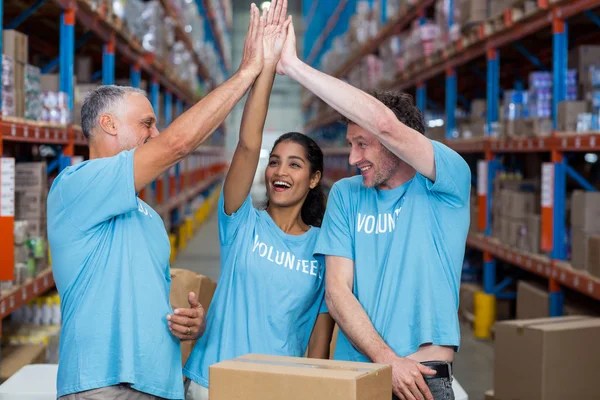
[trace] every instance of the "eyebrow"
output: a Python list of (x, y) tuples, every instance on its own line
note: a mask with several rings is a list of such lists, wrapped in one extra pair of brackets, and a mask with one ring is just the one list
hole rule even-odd
[[(289, 156), (290, 159), (296, 159), (302, 161), (303, 163), (307, 162), (301, 157), (297, 156)], [(271, 157), (271, 158), (275, 158), (280, 159), (280, 156), (276, 154), (272, 154)]]

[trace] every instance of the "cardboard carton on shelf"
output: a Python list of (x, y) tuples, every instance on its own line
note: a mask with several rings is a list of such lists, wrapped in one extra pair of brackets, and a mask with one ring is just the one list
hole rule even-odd
[(577, 228), (573, 228), (571, 232), (571, 264), (573, 268), (581, 270), (587, 270), (588, 262), (588, 240), (591, 235), (586, 232)]
[(474, 120), (486, 120), (487, 114), (486, 116), (487, 108), (487, 100), (477, 99), (472, 101), (471, 106), (471, 119)]
[(527, 216), (527, 247), (526, 251), (533, 253), (540, 253), (540, 246), (541, 224), (541, 217), (542, 216), (538, 215), (531, 214)]
[(600, 333), (600, 318), (576, 317), (560, 317), (525, 320), (506, 321), (495, 324), (494, 392), (496, 400), (512, 400), (516, 399), (537, 400), (591, 399), (597, 398), (597, 372), (595, 366), (600, 356), (600, 347), (596, 344)]
[[(189, 308), (188, 295), (191, 291), (196, 294), (198, 301), (207, 313), (214, 293), (216, 289), (216, 283), (207, 277), (188, 270), (180, 269), (171, 269), (171, 287), (170, 300), (173, 308)], [(185, 363), (197, 341), (186, 341), (181, 343), (182, 360), (183, 366)]]
[(519, 320), (523, 320), (539, 318), (545, 318), (549, 316), (549, 292), (542, 286), (531, 282), (523, 281), (518, 281), (517, 288), (517, 305), (516, 318)]
[(600, 235), (596, 234), (597, 235), (592, 235), (588, 238), (587, 249), (588, 252), (587, 257), (587, 271), (593, 276), (600, 279)]
[(308, 398), (314, 400), (388, 400), (392, 397), (391, 374), (391, 367), (386, 365), (327, 360), (249, 354), (232, 360), (223, 361), (210, 367), (209, 374), (209, 395), (211, 400), (281, 400), (303, 400)]
[(589, 109), (589, 103), (586, 101), (563, 101), (558, 104), (557, 125), (558, 131), (565, 132), (576, 132), (577, 130), (578, 118), (579, 114), (587, 113)]
[(574, 190), (571, 199), (571, 213), (570, 215), (572, 228), (589, 233), (600, 233), (600, 192), (591, 192), (580, 190)]
[(22, 33), (15, 30), (3, 30), (3, 46), (2, 53), (12, 58), (15, 62), (19, 63), (24, 64), (28, 63), (28, 36)]
[(591, 68), (600, 65), (600, 46), (596, 45), (581, 45), (569, 52), (568, 64), (570, 69), (576, 69), (579, 82), (583, 85), (589, 85), (589, 77), (590, 79), (589, 71)]

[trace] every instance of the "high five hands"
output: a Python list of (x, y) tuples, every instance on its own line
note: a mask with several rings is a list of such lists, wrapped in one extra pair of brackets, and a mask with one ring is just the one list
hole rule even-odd
[(273, 0), (269, 8), (261, 16), (258, 8), (254, 2), (251, 6), (250, 22), (244, 45), (244, 50), (240, 70), (250, 73), (253, 77), (257, 77), (264, 67), (271, 69), (276, 68), (277, 73), (281, 75), (286, 74), (286, 69), (296, 61), (298, 61), (296, 53), (296, 40), (291, 16), (286, 17), (288, 4), (288, 0)]

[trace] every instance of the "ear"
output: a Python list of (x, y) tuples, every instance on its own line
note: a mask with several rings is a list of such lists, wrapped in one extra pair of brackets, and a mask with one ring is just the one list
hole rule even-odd
[(321, 173), (322, 172), (318, 171), (312, 175), (310, 184), (310, 188), (313, 189), (318, 185), (321, 179)]
[(99, 118), (99, 124), (103, 131), (112, 136), (116, 136), (117, 132), (116, 121), (113, 115), (109, 114), (102, 114)]

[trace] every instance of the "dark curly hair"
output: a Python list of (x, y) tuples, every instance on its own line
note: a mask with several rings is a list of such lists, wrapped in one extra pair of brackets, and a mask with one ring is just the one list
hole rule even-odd
[[(415, 106), (412, 96), (404, 92), (377, 90), (371, 90), (366, 92), (381, 102), (395, 114), (399, 121), (411, 128), (425, 135), (425, 125), (422, 111)], [(355, 123), (342, 115), (339, 121), (345, 124)]]
[[(312, 175), (319, 171), (323, 177), (324, 165), (324, 159), (322, 151), (316, 142), (309, 137), (301, 133), (295, 132), (290, 132), (282, 135), (275, 141), (271, 153), (276, 148), (279, 143), (288, 141), (296, 143), (300, 145), (304, 148), (310, 167), (310, 174)], [(301, 219), (308, 225), (317, 227), (321, 227), (322, 221), (324, 216), (326, 203), (326, 197), (320, 180), (318, 184), (314, 188), (310, 189), (301, 209)], [(266, 205), (268, 208), (268, 199)]]

